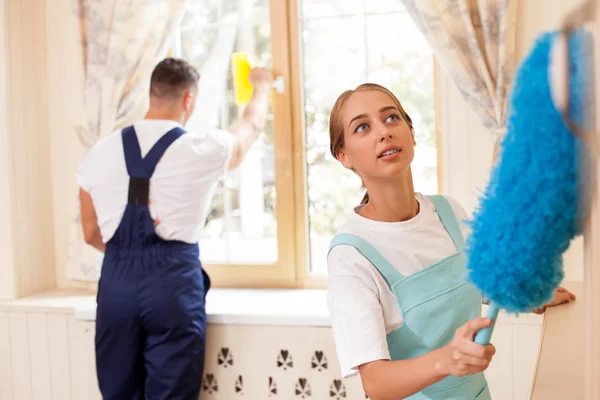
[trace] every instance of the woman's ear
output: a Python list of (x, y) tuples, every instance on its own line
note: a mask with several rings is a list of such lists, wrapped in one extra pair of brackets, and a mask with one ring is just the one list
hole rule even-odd
[(345, 168), (349, 169), (353, 169), (353, 165), (352, 164), (348, 158), (343, 150), (338, 150), (336, 154), (336, 158)]
[(413, 146), (416, 146), (417, 144), (415, 136), (414, 129), (411, 127), (410, 126), (412, 140), (413, 144)]

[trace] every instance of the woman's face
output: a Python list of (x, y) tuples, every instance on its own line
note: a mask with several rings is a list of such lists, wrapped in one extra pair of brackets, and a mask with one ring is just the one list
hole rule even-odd
[(353, 169), (359, 174), (365, 183), (374, 180), (389, 178), (393, 178), (408, 170), (414, 157), (414, 135), (407, 123), (402, 117), (400, 111), (387, 93), (375, 90), (355, 92), (348, 98), (341, 111), (342, 119), (344, 126), (344, 148), (339, 151), (337, 155), (338, 159), (346, 168)]

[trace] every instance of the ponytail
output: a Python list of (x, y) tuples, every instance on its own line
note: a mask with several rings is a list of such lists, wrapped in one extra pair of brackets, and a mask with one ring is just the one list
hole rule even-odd
[(368, 192), (365, 191), (365, 194), (360, 204), (362, 205), (367, 204), (369, 200), (369, 196)]

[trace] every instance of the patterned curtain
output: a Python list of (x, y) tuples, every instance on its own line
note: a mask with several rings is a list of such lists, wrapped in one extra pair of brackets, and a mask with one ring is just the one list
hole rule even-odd
[[(184, 12), (187, 0), (132, 0), (128, 1), (110, 0), (75, 0), (75, 16), (78, 20), (81, 31), (82, 61), (84, 76), (82, 99), (85, 111), (85, 124), (75, 126), (75, 131), (84, 147), (88, 149), (113, 130), (133, 122), (147, 98), (149, 77), (155, 65), (167, 55)], [(72, 223), (68, 257), (68, 275), (70, 279), (91, 281), (98, 280), (102, 254), (85, 244), (80, 223), (79, 204), (77, 200)]]
[(496, 142), (495, 157), (499, 142), (505, 130), (506, 124), (508, 94), (513, 77), (515, 62), (516, 0), (403, 0), (408, 11), (432, 48), (442, 68), (454, 83), (470, 107), (481, 119), (485, 127), (489, 128), (495, 135)]

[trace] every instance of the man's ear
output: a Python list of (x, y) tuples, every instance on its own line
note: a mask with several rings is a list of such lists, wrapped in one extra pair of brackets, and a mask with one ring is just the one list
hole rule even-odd
[(193, 103), (193, 98), (195, 95), (192, 91), (188, 91), (184, 96), (183, 101), (184, 108), (185, 110), (189, 110), (191, 107)]

